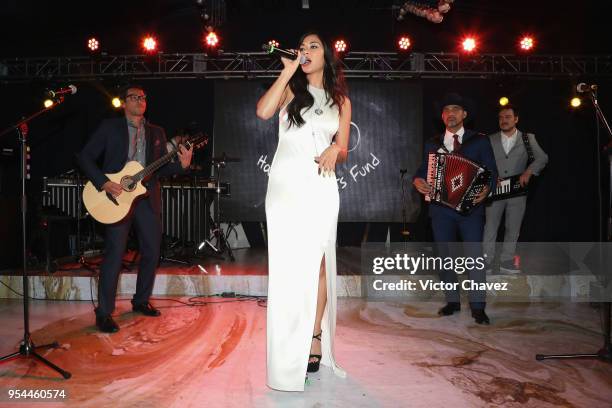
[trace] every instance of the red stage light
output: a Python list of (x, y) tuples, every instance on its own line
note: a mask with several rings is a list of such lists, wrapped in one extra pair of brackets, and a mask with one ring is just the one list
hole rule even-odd
[(411, 43), (409, 37), (405, 36), (404, 36), (400, 38), (398, 42), (398, 45), (401, 50), (407, 50), (409, 47), (410, 49)]
[(462, 42), (462, 47), (464, 51), (470, 53), (476, 50), (477, 46), (477, 42), (475, 38), (473, 37), (466, 37)]
[(87, 45), (88, 49), (93, 52), (98, 50), (99, 48), (99, 41), (95, 38), (90, 38)]
[(151, 36), (146, 36), (148, 37), (145, 37), (142, 43), (143, 49), (148, 53), (152, 53), (156, 51), (157, 49), (157, 42), (155, 38)]
[(276, 48), (277, 48), (281, 45), (280, 44), (278, 41), (271, 39), (273, 40), (268, 41), (268, 45), (272, 46)]
[(347, 43), (343, 40), (337, 40), (334, 47), (337, 53), (343, 53), (346, 51), (347, 47)]
[(523, 51), (529, 51), (533, 49), (535, 45), (535, 40), (530, 36), (524, 36), (520, 41), (520, 49)]
[(217, 46), (219, 42), (219, 38), (215, 32), (214, 31), (210, 31), (206, 36), (205, 38), (206, 44), (208, 47), (213, 48)]

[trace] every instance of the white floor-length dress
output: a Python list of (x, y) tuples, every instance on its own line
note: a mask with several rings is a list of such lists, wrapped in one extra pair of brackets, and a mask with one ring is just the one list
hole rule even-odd
[(301, 112), (306, 123), (300, 127), (289, 125), (286, 107), (279, 112), (279, 141), (269, 174), (268, 188), (266, 198), (266, 211), (268, 238), (269, 270), (267, 317), (267, 385), (274, 389), (286, 391), (303, 391), (316, 311), (320, 261), (325, 257), (327, 288), (327, 303), (322, 322), (322, 365), (329, 367), (339, 376), (344, 377), (346, 373), (335, 363), (333, 342), (336, 323), (336, 234), (339, 205), (339, 194), (335, 175), (325, 177), (319, 174), (314, 158), (329, 146), (339, 126), (339, 110), (328, 101), (324, 90), (309, 85), (308, 89), (316, 101), (311, 108)]

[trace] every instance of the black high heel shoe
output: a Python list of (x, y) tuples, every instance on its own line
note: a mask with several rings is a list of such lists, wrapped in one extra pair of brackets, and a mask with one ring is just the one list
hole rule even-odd
[[(310, 354), (309, 356), (309, 360), (307, 368), (307, 372), (316, 372), (319, 370), (321, 358), (323, 356), (320, 354)], [(319, 334), (311, 336), (313, 337), (311, 338), (321, 341), (321, 337), (322, 331)], [(316, 358), (316, 361), (312, 362), (309, 361), (313, 358)]]

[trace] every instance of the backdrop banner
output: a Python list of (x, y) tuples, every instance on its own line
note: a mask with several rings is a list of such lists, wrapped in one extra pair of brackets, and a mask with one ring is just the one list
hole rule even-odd
[[(422, 158), (422, 89), (420, 84), (408, 82), (348, 81), (352, 106), (352, 118), (348, 161), (337, 166), (336, 175), (341, 198), (339, 221), (397, 222), (402, 220), (402, 204), (409, 221), (418, 213), (419, 198), (410, 192), (411, 179)], [(265, 122), (255, 116), (256, 103), (270, 85), (270, 81), (241, 81), (215, 82), (215, 128), (214, 155), (240, 158), (239, 162), (229, 163), (222, 171), (221, 178), (231, 183), (233, 195), (222, 202), (222, 219), (233, 221), (265, 221), (265, 199), (269, 170), (273, 160), (278, 138), (278, 116)], [(401, 168), (408, 171), (404, 174), (400, 173)]]

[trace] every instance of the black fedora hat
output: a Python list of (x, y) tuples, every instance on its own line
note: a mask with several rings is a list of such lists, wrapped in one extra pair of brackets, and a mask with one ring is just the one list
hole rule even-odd
[(436, 114), (441, 114), (444, 107), (451, 105), (455, 105), (460, 106), (468, 113), (468, 117), (472, 117), (475, 116), (474, 105), (471, 99), (464, 97), (458, 93), (454, 92), (449, 92), (444, 95), (442, 99), (435, 102)]

